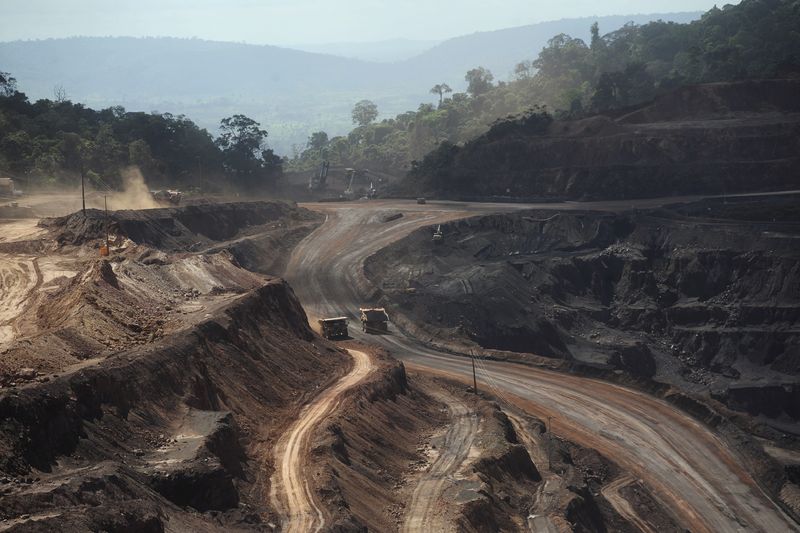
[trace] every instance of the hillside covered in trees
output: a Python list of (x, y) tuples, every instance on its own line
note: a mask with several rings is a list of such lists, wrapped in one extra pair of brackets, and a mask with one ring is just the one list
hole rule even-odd
[(82, 173), (92, 187), (102, 189), (121, 187), (123, 171), (128, 167), (137, 166), (151, 186), (166, 186), (210, 190), (233, 189), (264, 190), (272, 185), (282, 172), (282, 160), (263, 145), (268, 133), (257, 123), (242, 114), (222, 119), (217, 139), (186, 117), (162, 113), (127, 112), (120, 106), (97, 111), (59, 97), (31, 102), (26, 95), (18, 90), (16, 80), (8, 73), (0, 72), (0, 170), (18, 179), (24, 188), (76, 185)]
[[(350, 131), (349, 110), (356, 101), (368, 97), (378, 104), (385, 118), (416, 106), (417, 102), (434, 100), (426, 93), (433, 84), (446, 82), (456, 90), (464, 90), (463, 73), (479, 63), (492, 70), (498, 79), (507, 79), (515, 62), (541, 48), (553, 34), (563, 32), (586, 37), (592, 18), (560, 20), (467, 35), (445, 41), (425, 52), (404, 61), (381, 63), (336, 57), (337, 48), (317, 49), (318, 54), (275, 46), (164, 37), (143, 38), (123, 37), (81, 37), (18, 41), (0, 43), (0, 70), (12, 72), (31, 99), (52, 98), (54, 86), (62, 87), (70, 99), (96, 109), (121, 105), (132, 111), (168, 111), (190, 117), (196, 124), (215, 134), (221, 118), (240, 112), (260, 122), (270, 133), (270, 146), (281, 155), (291, 154), (292, 145), (302, 146), (312, 131), (324, 130), (333, 136)], [(685, 21), (698, 17), (697, 12), (612, 16), (598, 19), (603, 27), (614, 29), (631, 20), (640, 23), (658, 19)], [(374, 45), (361, 43), (363, 49)]]
[[(588, 42), (565, 34), (555, 35), (535, 58), (525, 59), (516, 64), (514, 81), (496, 83), (490, 70), (478, 66), (466, 73), (467, 92), (455, 92), (446, 84), (438, 84), (431, 89), (439, 101), (379, 122), (355, 122), (357, 126), (349, 135), (328, 139), (322, 131), (311, 137), (309, 148), (290, 162), (293, 169), (312, 169), (324, 158), (336, 164), (395, 173), (412, 169), (415, 182), (420, 183), (446, 160), (442, 155), (482, 135), (496, 120), (508, 118), (511, 122), (507, 129), (514, 131), (516, 122), (544, 113), (557, 119), (578, 118), (601, 112), (612, 112), (649, 101), (682, 86), (699, 83), (770, 77), (789, 71), (800, 63), (800, 0), (745, 0), (738, 5), (712, 9), (699, 20), (687, 24), (659, 21), (638, 26), (630, 24), (604, 35), (599, 24), (592, 25)], [(443, 143), (443, 147), (425, 159), (426, 154)]]

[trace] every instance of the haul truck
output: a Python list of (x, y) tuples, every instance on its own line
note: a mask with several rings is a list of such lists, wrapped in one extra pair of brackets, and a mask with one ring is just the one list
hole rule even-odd
[(345, 339), (349, 337), (348, 332), (348, 317), (336, 317), (334, 318), (327, 318), (318, 320), (322, 334), (325, 338), (330, 340), (339, 339)]

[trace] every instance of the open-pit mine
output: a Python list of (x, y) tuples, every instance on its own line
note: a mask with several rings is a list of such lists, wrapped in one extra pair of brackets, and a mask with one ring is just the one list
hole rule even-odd
[[(800, 214), (796, 193), (570, 203), (507, 204), (390, 200), (296, 204), (282, 201), (218, 202), (140, 210), (76, 210), (74, 197), (32, 196), (0, 211), (0, 531), (510, 531), (779, 532), (800, 530)], [(323, 332), (320, 320), (335, 318), (348, 334)]]

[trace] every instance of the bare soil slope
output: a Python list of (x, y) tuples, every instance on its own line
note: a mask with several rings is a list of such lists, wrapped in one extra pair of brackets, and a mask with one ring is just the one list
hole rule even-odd
[[(251, 237), (259, 242), (262, 265), (277, 265), (296, 234), (310, 231), (318, 217), (286, 204), (240, 204), (218, 208), (115, 213), (117, 225), (111, 228), (112, 255), (99, 259), (96, 247), (105, 239), (106, 221), (100, 213), (91, 212), (48, 224), (51, 234), (20, 232), (20, 240), (2, 242), (8, 260), (29, 283), (1, 295), (16, 302), (16, 312), (7, 319), (10, 333), (3, 341), (0, 371), (0, 525), (11, 531), (150, 531), (263, 530), (275, 516), (267, 504), (273, 444), (307, 399), (347, 370), (351, 358), (314, 335), (292, 290), (282, 281), (243, 269), (230, 250)], [(217, 249), (199, 253), (183, 252), (197, 242)], [(169, 219), (184, 219), (160, 242)]]
[(708, 84), (681, 88), (640, 107), (616, 115), (599, 115), (577, 120), (554, 121), (544, 132), (537, 124), (528, 129), (503, 122), (482, 136), (461, 147), (435, 152), (405, 180), (407, 192), (455, 199), (488, 197), (598, 199), (642, 198), (662, 196), (795, 189), (800, 185), (800, 105), (796, 96), (800, 91), (800, 81), (792, 79)]
[[(445, 243), (438, 245), (431, 241), (431, 230), (420, 230), (367, 260), (366, 274), (383, 289), (388, 304), (431, 337), (472, 342), (485, 348), (564, 359), (580, 365), (623, 370), (640, 377), (676, 384), (691, 391), (711, 391), (734, 407), (774, 418), (798, 419), (800, 356), (800, 256), (797, 245), (800, 233), (792, 198), (765, 209), (762, 201), (741, 201), (736, 208), (720, 201), (693, 206), (682, 214), (673, 209), (617, 214), (536, 212), (478, 217), (443, 225)], [(755, 222), (713, 218), (730, 209), (744, 217), (768, 210), (771, 219)], [(779, 215), (785, 206), (784, 220), (771, 220)]]

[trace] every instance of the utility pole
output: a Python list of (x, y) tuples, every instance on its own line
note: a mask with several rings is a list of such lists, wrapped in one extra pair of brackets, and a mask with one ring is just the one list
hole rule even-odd
[(478, 391), (477, 386), (476, 374), (475, 363), (475, 356), (473, 352), (472, 357), (472, 362), (473, 382), (473, 389), (475, 395)]
[(552, 453), (553, 444), (552, 433), (552, 422), (553, 416), (547, 416), (547, 423), (548, 421), (547, 427), (548, 441), (547, 450), (548, 466), (548, 470), (552, 470), (552, 457), (551, 459)]
[(107, 195), (104, 195), (105, 222), (106, 236), (105, 242), (106, 246), (106, 250), (110, 253), (109, 242), (109, 222), (107, 202)]
[(81, 186), (82, 208), (82, 212), (85, 217), (85, 209), (86, 211), (85, 202), (85, 197), (84, 176), (84, 167), (82, 163), (81, 164)]

